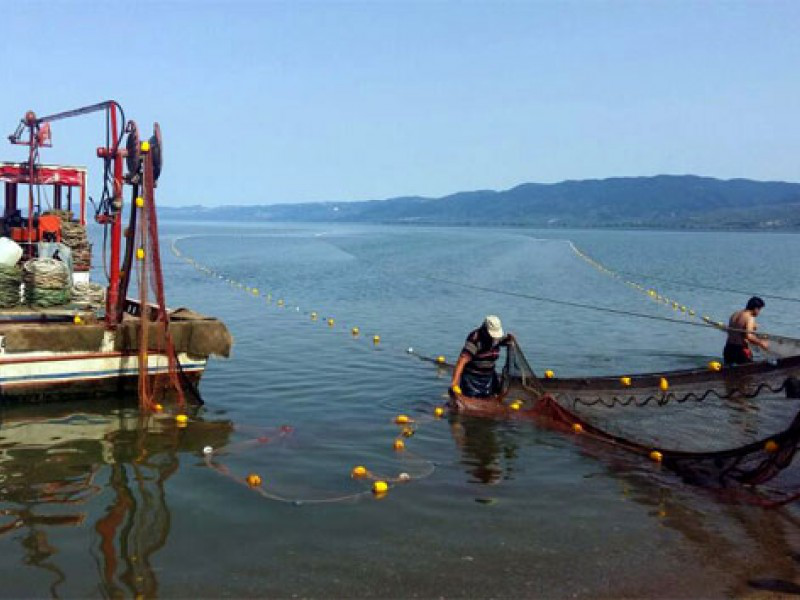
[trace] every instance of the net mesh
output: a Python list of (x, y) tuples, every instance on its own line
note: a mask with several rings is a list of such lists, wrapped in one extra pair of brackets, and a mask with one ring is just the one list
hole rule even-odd
[[(138, 364), (139, 368), (138, 391), (140, 409), (150, 411), (156, 408), (156, 391), (160, 391), (162, 395), (174, 393), (179, 407), (183, 408), (185, 404), (182, 383), (179, 377), (179, 366), (170, 327), (170, 319), (166, 304), (161, 263), (155, 197), (154, 166), (152, 152), (144, 155), (144, 193), (138, 215), (137, 248), (137, 267), (140, 313)], [(159, 325), (156, 331), (158, 347), (164, 348), (167, 364), (166, 373), (151, 374), (149, 355), (150, 349), (150, 322), (155, 322)], [(151, 294), (156, 303), (150, 303)]]
[[(497, 398), (477, 399), (455, 396), (451, 402), (459, 412), (480, 416), (528, 418), (543, 426), (565, 432), (647, 458), (674, 472), (688, 483), (740, 495), (766, 506), (785, 504), (800, 497), (800, 477), (789, 470), (800, 442), (800, 415), (797, 404), (787, 399), (787, 390), (793, 390), (800, 367), (800, 356), (716, 371), (692, 370), (642, 375), (625, 379), (606, 377), (575, 379), (538, 379), (518, 345), (511, 344), (503, 372), (503, 389)], [(755, 406), (750, 401), (755, 398), (775, 400)], [(668, 385), (666, 390), (660, 387), (665, 378)]]
[(788, 357), (800, 355), (800, 339), (772, 334), (764, 334), (758, 336), (768, 341), (769, 345), (769, 352), (774, 355), (780, 357)]

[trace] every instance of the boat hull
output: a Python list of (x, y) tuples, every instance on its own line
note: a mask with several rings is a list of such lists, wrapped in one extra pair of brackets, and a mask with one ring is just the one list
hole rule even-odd
[[(112, 394), (126, 394), (136, 390), (139, 374), (139, 354), (122, 352), (74, 352), (70, 353), (25, 353), (21, 355), (3, 355), (0, 359), (0, 399), (4, 402), (62, 400), (72, 397), (81, 398)], [(207, 360), (199, 357), (192, 357), (185, 353), (179, 353), (178, 357), (183, 375), (192, 383), (197, 384), (205, 369)], [(148, 373), (153, 376), (168, 374), (167, 354), (151, 352), (148, 356)]]

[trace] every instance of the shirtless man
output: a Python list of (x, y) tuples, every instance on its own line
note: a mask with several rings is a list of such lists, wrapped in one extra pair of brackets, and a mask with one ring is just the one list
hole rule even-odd
[(749, 344), (760, 347), (764, 350), (768, 350), (768, 342), (760, 339), (754, 334), (757, 328), (756, 318), (764, 307), (765, 303), (761, 298), (753, 296), (748, 302), (745, 309), (733, 313), (729, 320), (729, 328), (727, 342), (723, 351), (724, 363), (728, 365), (745, 364), (753, 361), (753, 356)]

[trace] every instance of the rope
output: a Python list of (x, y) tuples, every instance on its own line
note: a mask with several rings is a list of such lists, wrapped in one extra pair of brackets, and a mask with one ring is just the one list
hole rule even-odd
[(760, 292), (756, 293), (749, 291), (731, 288), (704, 285), (650, 275), (636, 273), (624, 271), (617, 271), (621, 274), (634, 276), (691, 288), (730, 293), (741, 294), (745, 296), (750, 296), (757, 295), (764, 298), (773, 299), (783, 301), (800, 303), (800, 298)]
[[(601, 397), (591, 400), (578, 397), (571, 398), (573, 407), (580, 405), (592, 407), (597, 405), (601, 405), (607, 408), (612, 408), (616, 406), (628, 406), (643, 407), (654, 401), (659, 406), (664, 406), (672, 401), (683, 403), (691, 401), (702, 402), (712, 395), (721, 400), (728, 400), (738, 397), (745, 399), (754, 399), (766, 390), (773, 394), (778, 394), (786, 389), (786, 381), (776, 388), (765, 382), (758, 384), (751, 393), (737, 388), (726, 394), (721, 394), (712, 388), (701, 394), (690, 392), (682, 396), (671, 392), (659, 395), (650, 395), (640, 401), (635, 395), (624, 399), (614, 395), (609, 399)], [(555, 393), (560, 398), (570, 395)]]
[[(628, 280), (623, 278), (621, 273), (607, 267), (581, 250), (573, 243), (573, 242), (568, 241), (569, 246), (575, 254), (594, 268), (603, 273), (615, 279), (620, 280), (630, 287), (644, 294), (650, 299), (671, 307), (673, 310), (681, 312), (692, 318), (696, 318), (697, 311), (674, 299), (668, 297), (651, 288), (647, 288), (636, 282)], [(703, 320), (708, 322), (714, 320), (704, 315)]]
[[(613, 314), (697, 327), (710, 328), (721, 330), (728, 332), (751, 333), (745, 330), (728, 327), (718, 322), (711, 321), (703, 323), (624, 310), (607, 307), (557, 299), (542, 296), (502, 290), (454, 281), (436, 277), (420, 275), (419, 277), (433, 281), (475, 290), (514, 297), (523, 298), (552, 304), (584, 309)], [(800, 339), (768, 333), (759, 332), (758, 336), (767, 339), (779, 339), (800, 344)]]
[(10, 266), (0, 265), (0, 307), (5, 308), (13, 307), (19, 305), (21, 300), (20, 295), (20, 288), (22, 281), (22, 272), (18, 266)]
[[(568, 241), (569, 246), (576, 255), (593, 267), (605, 274), (624, 283), (630, 287), (644, 294), (653, 301), (669, 306), (676, 311), (680, 311), (692, 319), (697, 318), (698, 312), (686, 305), (664, 295), (653, 288), (649, 288), (638, 283), (624, 278), (626, 272), (613, 270), (596, 260), (580, 249), (573, 242)], [(727, 288), (690, 284), (652, 276), (643, 276), (648, 278), (700, 289), (738, 293), (745, 295), (751, 295), (753, 293)], [(772, 339), (782, 343), (787, 343), (795, 346), (788, 354), (800, 354), (800, 340), (783, 336), (772, 335), (761, 333), (757, 335), (764, 339)], [(709, 325), (725, 331), (736, 331), (744, 333), (749, 333), (742, 330), (727, 328), (723, 322), (704, 315), (701, 319)], [(800, 302), (800, 299), (784, 296), (761, 293), (764, 297), (788, 301)], [(768, 351), (773, 354), (783, 355), (785, 354), (774, 347)], [(679, 320), (675, 322), (684, 322)]]
[[(253, 472), (245, 477), (237, 475), (226, 465), (219, 460), (221, 456), (234, 454), (243, 449), (259, 446), (282, 440), (293, 432), (293, 427), (283, 425), (275, 436), (260, 435), (256, 438), (216, 449), (209, 447), (204, 450), (204, 458), (206, 466), (221, 475), (269, 500), (300, 506), (308, 504), (325, 504), (357, 501), (372, 496), (380, 498), (392, 488), (413, 481), (419, 481), (432, 475), (436, 469), (436, 464), (430, 460), (415, 454), (405, 448), (404, 443), (396, 456), (398, 460), (413, 467), (395, 476), (383, 475), (365, 468), (363, 474), (357, 477), (351, 474), (351, 479), (359, 479), (367, 483), (383, 482), (387, 486), (385, 492), (378, 493), (373, 489), (365, 489), (356, 492), (322, 497), (290, 497), (262, 487), (261, 478)], [(395, 437), (395, 441), (413, 437), (421, 424), (435, 420), (429, 417), (410, 420), (401, 427), (401, 432)]]

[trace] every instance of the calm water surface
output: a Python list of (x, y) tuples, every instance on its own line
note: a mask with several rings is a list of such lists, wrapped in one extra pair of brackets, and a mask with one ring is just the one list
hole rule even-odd
[[(756, 593), (752, 583), (800, 584), (800, 515), (792, 508), (776, 511), (724, 503), (653, 466), (526, 423), (428, 417), (442, 401), (450, 376), (405, 351), (455, 358), (467, 332), (495, 312), (519, 340), (534, 368), (568, 375), (635, 372), (700, 366), (720, 354), (723, 338), (713, 330), (593, 312), (441, 283), (434, 278), (668, 317), (676, 314), (577, 258), (567, 239), (595, 258), (705, 314), (723, 318), (745, 303), (747, 295), (694, 289), (697, 284), (800, 297), (800, 235), (506, 230), (316, 225), (224, 226), (163, 224), (168, 301), (223, 318), (236, 339), (232, 359), (211, 361), (201, 388), (207, 404), (182, 431), (167, 417), (144, 423), (119, 399), (45, 407), (2, 407), (0, 427), (0, 594), (4, 597), (79, 597), (366, 596), (715, 597)], [(686, 448), (730, 446), (783, 428), (795, 407), (774, 398), (709, 410), (699, 406), (594, 414), (603, 424)], [(357, 495), (369, 486), (348, 476), (357, 463), (390, 477), (406, 471), (413, 477), (380, 500)], [(799, 336), (797, 303), (769, 301), (760, 321), (764, 330)], [(173, 239), (183, 253), (273, 297), (272, 303), (205, 275), (166, 251)], [(235, 478), (258, 472), (267, 492), (295, 502), (270, 500), (210, 468), (202, 458), (204, 445), (220, 450), (219, 461)], [(391, 419), (401, 411), (421, 420), (403, 455), (391, 450), (398, 429)], [(354, 325), (362, 330), (358, 340), (348, 334)], [(291, 434), (279, 435), (282, 424), (294, 427)]]

